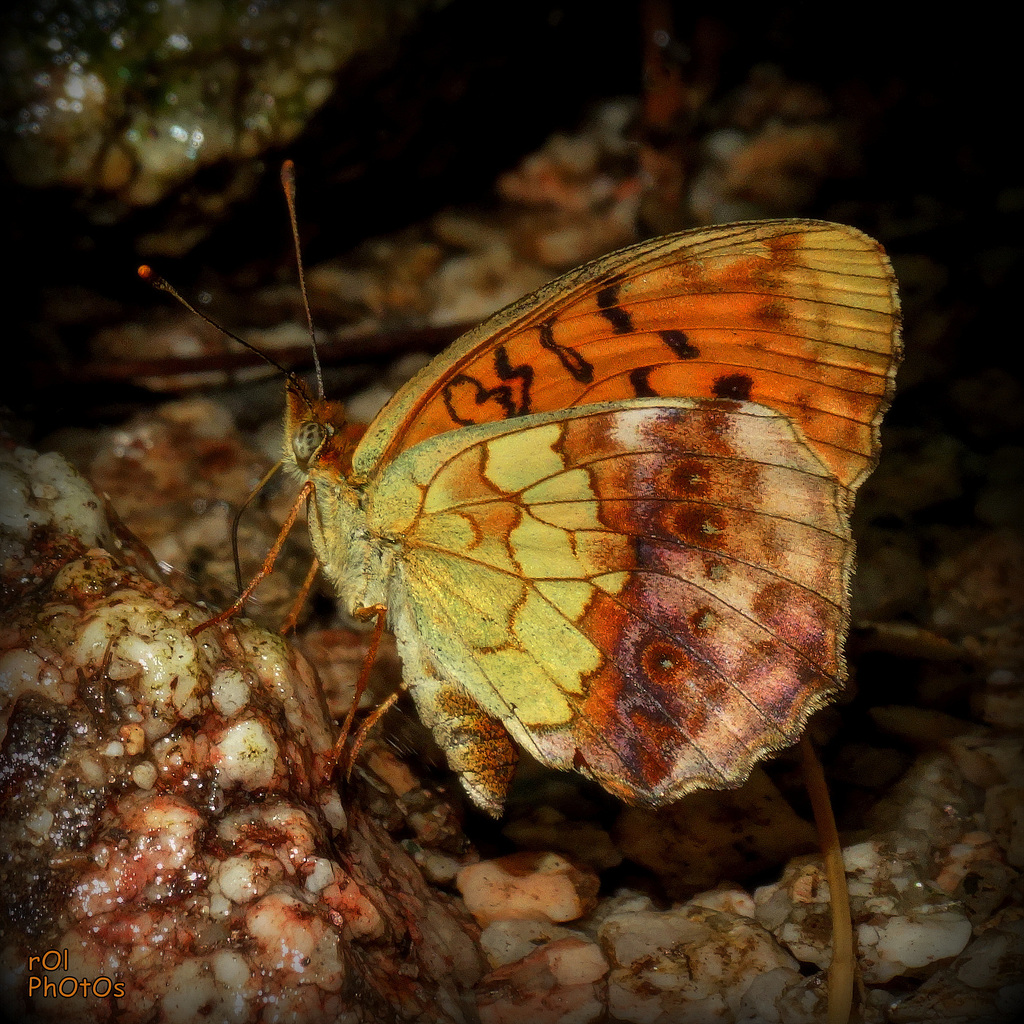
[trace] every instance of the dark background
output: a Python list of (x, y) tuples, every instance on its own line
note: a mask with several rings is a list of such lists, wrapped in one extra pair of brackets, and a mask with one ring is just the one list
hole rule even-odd
[[(301, 170), (300, 212), (306, 259), (311, 264), (346, 250), (368, 235), (387, 233), (450, 204), (487, 203), (495, 175), (540, 144), (553, 130), (573, 128), (596, 99), (643, 91), (641, 22), (645, 5), (524, 2), (504, 7), (462, 0), (424, 14), (403, 37), (343, 71), (336, 93), (286, 152), (265, 152), (256, 190), (207, 220), (207, 238), (162, 267), (187, 294), (207, 275), (246, 272), (250, 281), (265, 279), (291, 257), (276, 172), (282, 155), (292, 156)], [(1020, 368), (1019, 330), (1011, 311), (1020, 279), (1021, 182), (1016, 140), (1020, 89), (1009, 22), (983, 7), (960, 8), (955, 17), (930, 11), (912, 15), (898, 5), (842, 7), (842, 16), (818, 3), (726, 9), (716, 4), (673, 4), (677, 55), (685, 79), (713, 49), (713, 99), (735, 89), (757, 64), (774, 63), (792, 79), (812, 82), (840, 101), (865, 111), (872, 126), (859, 175), (822, 189), (811, 216), (843, 197), (878, 212), (874, 227), (891, 250), (928, 253), (949, 269), (943, 302), (956, 307), (953, 363), (934, 369), (958, 374), (962, 360)], [(51, 423), (76, 419), (91, 403), (74, 378), (98, 322), (164, 302), (135, 280), (139, 237), (199, 214), (197, 196), (216, 192), (233, 173), (229, 166), (212, 166), (164, 201), (105, 222), (98, 196), (59, 189), (30, 190), (6, 177), (3, 183), (5, 391), (22, 414)], [(63, 288), (88, 296), (80, 322), (46, 323), (48, 301)], [(92, 4), (15, 5), (1, 16), (8, 22), (69, 10), (86, 21), (97, 16)], [(700, 111), (681, 133), (698, 139), (703, 129)], [(22, 71), (6, 67), (8, 81)]]

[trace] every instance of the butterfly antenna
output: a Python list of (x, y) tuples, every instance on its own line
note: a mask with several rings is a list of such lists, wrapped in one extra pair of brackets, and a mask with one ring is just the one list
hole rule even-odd
[(154, 271), (150, 266), (143, 264), (137, 268), (137, 275), (155, 288), (167, 293), (187, 309), (224, 335), (257, 355), (284, 375), (301, 389), (301, 385), (294, 373), (283, 366), (264, 352), (227, 329), (191, 304), (168, 282)]
[(321, 367), (316, 342), (315, 331), (306, 289), (295, 203), (295, 178), (293, 161), (289, 159), (283, 162), (281, 170), (281, 180), (287, 204), (291, 226), (301, 294), (305, 310), (312, 349), (318, 388), (318, 397), (323, 400), (325, 396)]

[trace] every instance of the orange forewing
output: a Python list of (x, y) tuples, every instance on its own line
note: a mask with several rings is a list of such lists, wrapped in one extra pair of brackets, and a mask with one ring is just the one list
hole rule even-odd
[(898, 306), (894, 276), (880, 245), (855, 229), (822, 222), (783, 220), (726, 225), (670, 235), (617, 252), (566, 275), (470, 331), (398, 393), (371, 428), (355, 456), (356, 472), (371, 473), (375, 465), (427, 437), (462, 426), (604, 401), (651, 396), (720, 398), (758, 402), (785, 414), (842, 483), (856, 485), (869, 473), (877, 452), (878, 426), (891, 393), (898, 351)]

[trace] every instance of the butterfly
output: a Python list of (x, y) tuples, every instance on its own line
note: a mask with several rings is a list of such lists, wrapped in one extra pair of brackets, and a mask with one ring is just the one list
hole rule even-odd
[(521, 746), (546, 766), (580, 772), (630, 804), (662, 805), (699, 788), (739, 786), (759, 759), (797, 740), (809, 716), (842, 688), (853, 554), (850, 518), (853, 497), (878, 460), (880, 422), (892, 395), (900, 348), (895, 275), (880, 245), (854, 228), (811, 220), (767, 220), (697, 229), (649, 240), (591, 262), (508, 307), (459, 339), (397, 392), (356, 443), (340, 405), (317, 397), (296, 377), (286, 384), (285, 459), (308, 486), (308, 523), (316, 556), (350, 614), (384, 606), (402, 658), (405, 686), (473, 801), (493, 816), (501, 813)]

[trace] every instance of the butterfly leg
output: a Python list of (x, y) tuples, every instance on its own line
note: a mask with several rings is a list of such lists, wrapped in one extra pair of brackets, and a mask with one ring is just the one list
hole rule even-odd
[[(329, 784), (348, 738), (357, 709), (368, 684), (369, 678), (386, 622), (386, 608), (382, 604), (368, 608), (358, 609), (355, 613), (356, 617), (366, 619), (376, 615), (376, 623), (360, 675), (357, 681), (351, 705), (336, 740), (325, 768), (324, 783)], [(371, 716), (371, 726), (394, 702), (397, 697), (397, 690), (382, 706), (379, 714), (375, 711)], [(346, 777), (350, 772), (358, 749), (358, 745), (348, 760)], [(358, 738), (360, 746), (367, 730), (361, 729)]]
[(314, 557), (298, 595), (282, 623), (279, 631), (282, 636), (295, 629), (298, 617), (308, 597), (311, 588), (321, 564), (318, 559)]
[(273, 546), (267, 555), (261, 567), (245, 589), (230, 607), (190, 630), (190, 635), (194, 637), (212, 626), (228, 620), (241, 612), (246, 602), (257, 587), (271, 572), (287, 537), (291, 530), (305, 501), (313, 491), (313, 484), (308, 480), (300, 491), (291, 511), (285, 521)]
[(356, 733), (350, 750), (346, 759), (345, 774), (346, 781), (350, 779), (353, 768), (359, 752), (369, 732), (396, 702), (400, 691), (396, 689), (364, 719)]

